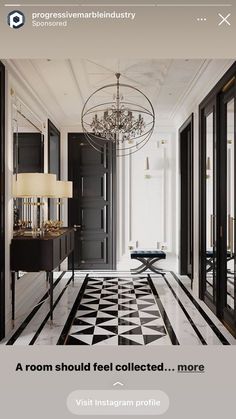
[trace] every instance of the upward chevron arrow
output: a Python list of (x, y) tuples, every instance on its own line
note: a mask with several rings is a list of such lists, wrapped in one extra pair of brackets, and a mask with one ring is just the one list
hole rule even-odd
[(118, 386), (116, 385), (123, 386), (124, 386), (124, 384), (120, 382), (117, 382), (112, 385), (114, 386)]

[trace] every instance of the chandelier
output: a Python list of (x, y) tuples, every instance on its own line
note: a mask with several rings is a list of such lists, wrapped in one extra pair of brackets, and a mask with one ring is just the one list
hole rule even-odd
[(153, 132), (155, 123), (155, 115), (153, 105), (146, 95), (137, 88), (127, 84), (120, 83), (120, 73), (116, 73), (116, 83), (110, 84), (97, 89), (86, 101), (82, 110), (81, 122), (84, 133), (88, 141), (97, 151), (102, 152), (103, 141), (111, 142), (115, 146), (117, 156), (123, 156), (131, 154), (141, 149), (149, 140)]

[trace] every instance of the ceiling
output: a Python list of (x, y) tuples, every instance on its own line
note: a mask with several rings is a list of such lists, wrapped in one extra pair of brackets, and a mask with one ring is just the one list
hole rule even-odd
[(130, 84), (139, 89), (152, 101), (158, 119), (171, 119), (179, 104), (206, 63), (206, 60), (181, 60), (137, 59), (133, 60), (105, 59), (96, 60), (88, 59), (67, 59), (63, 60), (38, 59), (34, 60), (11, 60), (21, 77), (25, 80), (44, 105), (55, 120), (60, 122), (61, 127), (80, 124), (81, 112), (85, 101), (92, 92), (106, 84), (115, 83), (115, 72), (122, 73), (121, 82)]

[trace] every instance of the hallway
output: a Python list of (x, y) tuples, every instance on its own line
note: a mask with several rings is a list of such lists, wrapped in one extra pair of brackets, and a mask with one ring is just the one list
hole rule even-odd
[[(139, 345), (144, 346), (167, 345), (235, 345), (236, 327), (236, 250), (236, 207), (235, 130), (236, 66), (235, 60), (199, 59), (118, 59), (97, 60), (74, 58), (70, 59), (3, 60), (2, 68), (7, 75), (4, 87), (9, 105), (6, 114), (6, 157), (5, 161), (6, 185), (3, 203), (5, 210), (5, 263), (2, 267), (0, 330), (1, 345)], [(144, 263), (143, 267), (156, 266), (154, 272), (142, 271), (141, 276), (132, 277), (132, 268), (138, 268), (138, 262)], [(167, 270), (166, 276), (157, 276), (159, 267)], [(141, 258), (145, 252), (156, 256)], [(75, 284), (70, 275), (75, 269)]]

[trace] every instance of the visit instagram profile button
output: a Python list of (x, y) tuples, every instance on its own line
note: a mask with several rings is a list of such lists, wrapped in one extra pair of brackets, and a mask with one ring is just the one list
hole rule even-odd
[(151, 415), (162, 415), (169, 409), (169, 397), (163, 391), (157, 390), (75, 390), (67, 397), (67, 406), (70, 412), (76, 415), (106, 415), (110, 416), (115, 415), (142, 415), (146, 416)]

